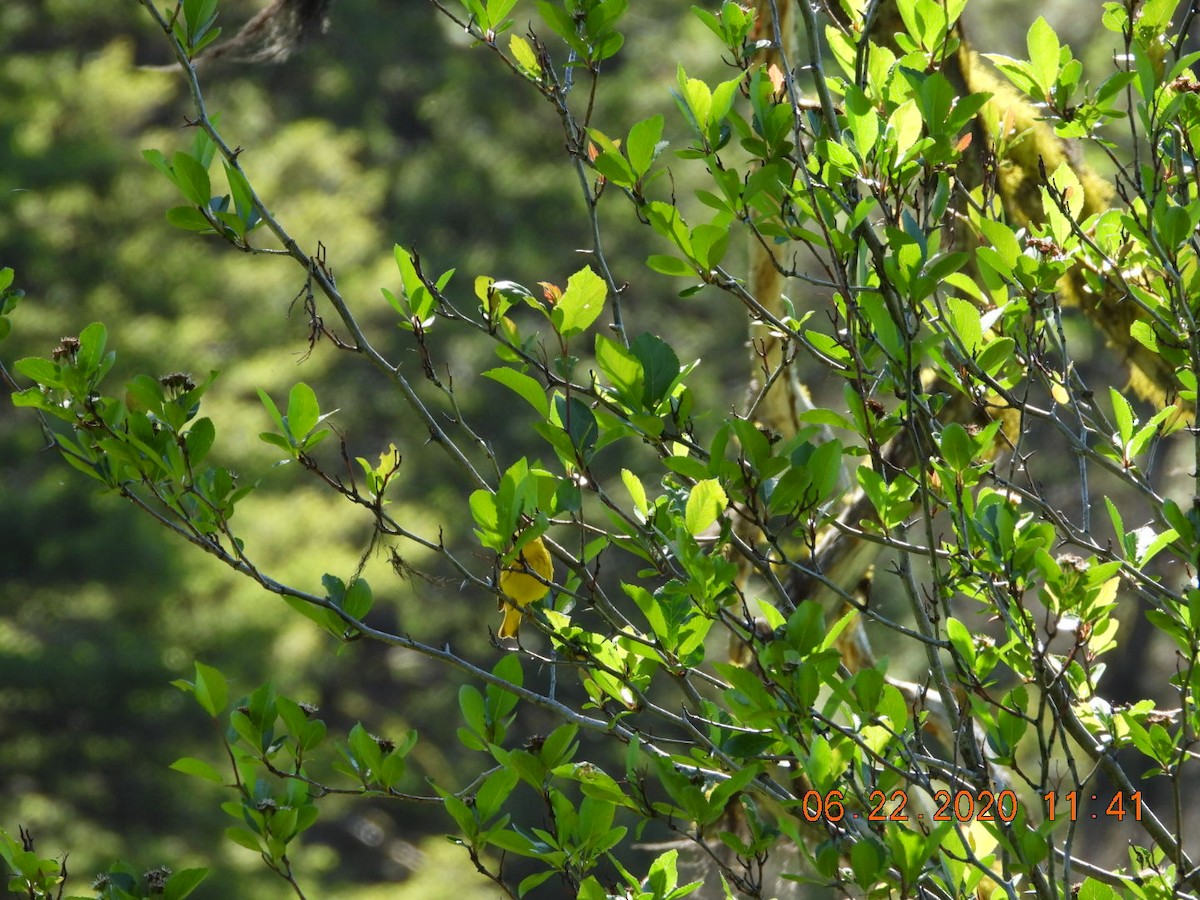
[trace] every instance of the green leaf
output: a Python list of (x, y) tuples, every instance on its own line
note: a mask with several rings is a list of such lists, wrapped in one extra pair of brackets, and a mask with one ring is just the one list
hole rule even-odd
[(78, 368), (90, 376), (99, 373), (104, 365), (107, 332), (105, 327), (102, 323), (94, 322), (85, 327), (79, 334), (80, 346), (76, 357)]
[(678, 90), (672, 92), (681, 110), (699, 136), (704, 137), (710, 123), (713, 100), (711, 91), (704, 82), (687, 76), (681, 63), (677, 71)]
[(913, 99), (909, 99), (895, 109), (889, 117), (887, 127), (895, 136), (897, 157), (902, 159), (914, 145), (921, 136), (924, 125), (920, 110)]
[(166, 213), (166, 219), (172, 225), (183, 230), (192, 231), (200, 233), (210, 232), (214, 230), (213, 225), (200, 209), (194, 206), (180, 206), (169, 209)]
[(264, 432), (259, 434), (259, 439), (290, 453), (294, 453), (291, 442), (286, 438), (271, 432)]
[(853, 176), (857, 172), (858, 163), (853, 153), (844, 146), (834, 141), (823, 140), (817, 142), (816, 149), (819, 155), (825, 159), (843, 176)]
[(136, 376), (127, 383), (125, 399), (127, 405), (131, 411), (142, 412), (152, 412), (157, 415), (161, 413), (165, 399), (165, 395), (162, 384), (156, 379), (144, 374)]
[(345, 612), (354, 618), (361, 620), (372, 608), (374, 601), (373, 594), (366, 579), (357, 578), (349, 586), (342, 600), (341, 605)]
[(498, 813), (518, 783), (519, 777), (515, 770), (504, 768), (499, 768), (486, 778), (476, 794), (475, 798), (477, 811), (482, 821), (486, 822)]
[(636, 338), (629, 348), (642, 364), (644, 383), (643, 401), (646, 408), (650, 410), (656, 409), (679, 376), (680, 370), (679, 360), (670, 344), (655, 335), (644, 333)]
[(191, 775), (219, 784), (225, 784), (225, 779), (221, 772), (208, 763), (198, 759), (189, 757), (182, 757), (171, 764), (170, 768), (185, 774)]
[(176, 177), (176, 183), (184, 197), (195, 206), (207, 207), (211, 198), (211, 187), (208, 173), (197, 159), (181, 151), (175, 153), (172, 159), (172, 168)]
[(360, 723), (356, 723), (352, 728), (348, 736), (349, 749), (357, 766), (357, 775), (367, 782), (377, 780), (382, 766), (382, 751), (377, 740)]
[(665, 275), (677, 277), (688, 277), (695, 278), (697, 274), (694, 266), (687, 262), (674, 256), (655, 254), (647, 257), (646, 264), (651, 270)]
[(945, 301), (945, 306), (951, 327), (961, 342), (965, 351), (972, 356), (977, 353), (983, 341), (980, 311), (971, 301), (956, 297), (948, 297)]
[(163, 894), (164, 900), (182, 900), (190, 895), (209, 874), (209, 870), (202, 868), (193, 868), (179, 871), (170, 876), (164, 887)]
[(691, 237), (693, 252), (696, 260), (704, 270), (710, 270), (720, 265), (727, 250), (730, 230), (726, 216), (719, 216), (713, 222), (699, 225), (692, 230)]
[(312, 432), (320, 420), (319, 405), (314, 391), (307, 384), (300, 382), (293, 387), (289, 394), (287, 410), (287, 425), (291, 435), (297, 442), (301, 440)]
[[(624, 157), (617, 151), (601, 153), (593, 160), (593, 164), (599, 173), (613, 183), (626, 187), (632, 187), (636, 180), (636, 175)], [(599, 134), (593, 130), (592, 134)]]
[(530, 892), (548, 880), (556, 874), (555, 870), (551, 868), (529, 875), (522, 879), (517, 888), (517, 897), (524, 897)]
[(558, 727), (546, 739), (540, 751), (541, 758), (546, 765), (551, 768), (568, 763), (578, 748), (578, 744), (575, 740), (578, 733), (578, 726), (572, 723), (568, 723)]
[[(510, 653), (501, 657), (492, 669), (492, 674), (506, 683), (520, 687), (524, 682), (520, 654)], [(519, 698), (511, 692), (494, 683), (487, 686), (488, 703), (495, 719), (505, 716), (517, 705)], [(530, 530), (525, 533), (513, 549), (518, 550), (534, 539), (536, 532)]]
[(198, 466), (204, 459), (214, 443), (216, 435), (214, 426), (211, 420), (206, 417), (198, 420), (194, 423), (185, 436), (185, 446), (187, 450), (188, 460), (192, 466)]
[(734, 757), (744, 759), (756, 757), (765, 752), (779, 741), (778, 735), (771, 731), (762, 732), (737, 732), (721, 744), (722, 752)]
[(632, 409), (639, 410), (643, 407), (644, 387), (644, 378), (643, 365), (633, 352), (614, 340), (598, 334), (596, 338), (595, 349), (596, 360), (601, 370), (613, 385), (621, 402)]
[(860, 87), (852, 85), (847, 88), (845, 99), (845, 111), (850, 131), (853, 136), (855, 146), (860, 156), (865, 160), (874, 147), (879, 134), (880, 124), (880, 116), (874, 105)]
[(1027, 43), (1033, 78), (1043, 96), (1037, 99), (1045, 99), (1049, 94), (1057, 78), (1060, 59), (1060, 42), (1056, 33), (1043, 16), (1039, 16), (1027, 32)]
[(1064, 160), (1050, 177), (1050, 182), (1061, 195), (1068, 212), (1073, 219), (1078, 220), (1082, 216), (1086, 198), (1084, 189), (1074, 169)]
[(854, 873), (856, 881), (860, 887), (866, 889), (874, 883), (880, 871), (883, 861), (883, 854), (879, 847), (872, 839), (856, 840), (851, 848), (850, 855), (851, 868)]
[[(401, 278), (404, 294), (408, 302), (406, 311), (401, 313), (425, 323), (434, 304), (434, 298), (422, 279), (417, 269), (417, 265), (413, 255), (397, 243), (393, 250), (394, 256)], [(404, 323), (410, 327), (412, 323)]]
[(976, 358), (976, 362), (982, 371), (990, 376), (996, 376), (1005, 365), (1012, 362), (1016, 345), (1012, 338), (1001, 337), (989, 342)]
[(231, 826), (225, 830), (225, 836), (234, 843), (258, 853), (262, 851), (262, 846), (259, 837), (247, 828), (236, 826)]
[(711, 526), (728, 506), (729, 502), (726, 494), (718, 481), (714, 479), (705, 479), (694, 485), (689, 495), (685, 512), (685, 525), (689, 533), (695, 537)]
[(538, 80), (542, 75), (542, 70), (535, 53), (527, 40), (513, 33), (510, 37), (509, 44), (510, 52), (518, 67), (527, 75)]
[(565, 430), (569, 436), (573, 447), (581, 456), (585, 462), (589, 459), (599, 433), (598, 425), (595, 416), (587, 405), (574, 396), (568, 400), (560, 396), (556, 398), (556, 408)]
[(257, 391), (260, 401), (268, 412), (276, 426), (281, 433), (286, 433), (287, 429), (282, 416), (272, 398), (262, 389), (258, 387)]
[(261, 220), (253, 199), (253, 192), (246, 178), (240, 170), (226, 162), (224, 167), (237, 215), (245, 224), (247, 229), (254, 227)]
[(1114, 888), (1092, 877), (1086, 877), (1080, 886), (1076, 894), (1076, 900), (1116, 900), (1120, 896)]
[(688, 255), (691, 251), (689, 230), (678, 209), (671, 204), (655, 199), (646, 205), (644, 211), (647, 219), (654, 230), (674, 243), (676, 247)]
[(976, 652), (973, 638), (970, 631), (962, 622), (955, 618), (948, 618), (946, 622), (947, 635), (959, 658), (972, 667), (976, 658)]
[(804, 600), (788, 618), (785, 631), (787, 642), (802, 656), (808, 656), (821, 648), (826, 632), (824, 613), (820, 604), (812, 600)]
[(1009, 276), (1021, 253), (1021, 249), (1012, 229), (1003, 222), (995, 221), (982, 217), (979, 221), (979, 226), (992, 248), (981, 248), (980, 255), (983, 259), (983, 250), (992, 249), (998, 256), (1001, 263), (999, 267), (993, 266), (1001, 276)]
[[(216, 153), (216, 146), (210, 135), (201, 127), (192, 128), (193, 139), (188, 150), (189, 155), (196, 159), (206, 171), (210, 168)], [(211, 117), (213, 126), (219, 126), (219, 114), (215, 114)]]
[(484, 736), (487, 732), (485, 708), (483, 695), (475, 687), (468, 685), (462, 685), (459, 690), (459, 706), (468, 729), (460, 730), (460, 739), (464, 738), (464, 732), (472, 736), (472, 742), (463, 741), (470, 749), (484, 749), (483, 745), (478, 743), (478, 738)]
[(62, 387), (60, 366), (52, 361), (36, 357), (22, 358), (13, 364), (15, 371), (41, 385), (49, 387)]
[(1114, 388), (1110, 388), (1110, 396), (1117, 428), (1117, 435), (1122, 446), (1128, 444), (1133, 435), (1133, 429), (1137, 420), (1129, 403), (1121, 393)]
[(607, 295), (607, 286), (602, 278), (594, 273), (591, 269), (585, 267), (568, 278), (567, 287), (555, 305), (551, 317), (555, 328), (565, 339), (585, 331), (597, 319), (603, 310), (604, 301)]
[(549, 415), (549, 403), (546, 397), (544, 388), (537, 380), (514, 369), (501, 367), (484, 371), (482, 375), (507, 387), (531, 405), (543, 419)]
[(974, 447), (972, 441), (965, 428), (957, 422), (951, 422), (943, 429), (940, 440), (942, 454), (948, 465), (957, 472), (964, 472), (972, 465)]
[(819, 498), (823, 500), (833, 493), (843, 475), (842, 465), (845, 449), (840, 440), (831, 439), (818, 444), (807, 461), (813, 484)]
[(621, 477), (637, 511), (644, 516), (648, 515), (648, 506), (645, 490), (640, 480), (636, 475), (624, 467), (621, 471)]
[[(924, 123), (928, 131), (935, 133), (944, 129), (950, 118), (950, 111), (955, 99), (955, 91), (949, 81), (940, 72), (933, 72), (912, 84), (916, 90), (915, 99), (920, 109)], [(904, 70), (904, 75), (909, 76), (909, 70)]]
[(195, 664), (196, 679), (194, 683), (194, 694), (201, 707), (211, 716), (215, 718), (223, 712), (227, 704), (228, 696), (228, 687), (222, 672), (198, 661)]
[(484, 489), (478, 489), (469, 496), (469, 507), (477, 527), (476, 533), (483, 545), (499, 552), (504, 552), (511, 537), (506, 531), (507, 522), (502, 523), (496, 494)]
[(1180, 5), (1180, 0), (1146, 0), (1137, 18), (1137, 23), (1141, 28), (1146, 29), (1155, 34), (1161, 33), (1172, 21), (1176, 8)]
[(200, 48), (197, 45), (205, 36), (214, 23), (217, 13), (217, 0), (184, 0), (183, 6), (184, 12), (184, 18), (187, 28), (187, 42), (193, 53)]
[(1131, 323), (1130, 328), (1130, 334), (1133, 339), (1153, 353), (1160, 353), (1160, 348), (1157, 336), (1152, 326), (1147, 322), (1139, 319)]
[(142, 151), (142, 155), (145, 160), (173, 183), (177, 183), (177, 179), (164, 155), (160, 150), (154, 149), (147, 149)]
[(631, 166), (639, 178), (645, 175), (661, 149), (660, 145), (664, 124), (664, 117), (660, 114), (636, 123), (630, 130), (626, 143), (626, 150)]
[(587, 57), (589, 49), (576, 33), (574, 20), (564, 10), (561, 5), (552, 3), (547, 0), (538, 0), (537, 5), (539, 13), (550, 29), (578, 54)]
[(518, 0), (488, 0), (487, 5), (487, 15), (492, 28), (498, 28), (509, 14)]
[(1040, 90), (1035, 79), (1032, 68), (1029, 63), (1000, 54), (986, 53), (981, 55), (993, 63), (1020, 91), (1031, 94), (1035, 94)]

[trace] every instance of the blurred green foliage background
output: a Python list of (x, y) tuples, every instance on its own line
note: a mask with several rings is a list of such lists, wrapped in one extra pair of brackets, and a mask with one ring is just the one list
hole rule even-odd
[[(56, 0), (5, 0), (0, 11), (0, 255), (27, 294), (3, 358), (41, 354), (94, 319), (106, 322), (119, 357), (114, 382), (138, 373), (223, 371), (206, 402), (226, 462), (263, 486), (236, 522), (260, 566), (280, 580), (315, 587), (325, 571), (349, 577), (367, 546), (371, 525), (291, 467), (271, 468), (276, 456), (255, 436), (269, 426), (254, 389), (282, 398), (299, 379), (312, 384), (354, 454), (373, 459), (393, 441), (404, 455), (396, 518), (472, 557), (464, 484), (397, 398), (364, 366), (324, 344), (307, 353), (307, 321), (295, 299), (304, 279), (290, 260), (241, 257), (216, 241), (173, 230), (162, 216), (178, 199), (140, 157), (142, 148), (176, 149), (188, 141), (188, 98), (180, 73), (145, 69), (169, 62), (165, 45), (137, 4)], [(35, 421), (0, 404), (0, 625), (0, 827), (31, 827), (42, 854), (69, 850), (74, 890), (118, 856), (140, 865), (215, 866), (198, 897), (289, 897), (252, 854), (221, 839), (220, 791), (167, 769), (179, 755), (214, 756), (218, 745), (191, 699), (168, 685), (199, 659), (221, 668), (243, 692), (270, 678), (283, 693), (318, 704), (334, 733), (360, 720), (376, 734), (421, 730), (408, 789), (428, 795), (427, 776), (457, 787), (456, 682), (426, 661), (360, 642), (343, 651), (281, 603), (182, 544), (42, 451)], [(590, 239), (553, 113), (424, 3), (338, 0), (327, 35), (278, 66), (220, 65), (202, 74), (209, 101), (259, 192), (306, 249), (323, 243), (339, 284), (388, 355), (418, 364), (378, 290), (398, 287), (391, 244), (417, 249), (430, 272), (457, 266), (456, 289), (465, 296), (475, 275), (564, 283)], [(443, 839), (451, 823), (436, 807), (331, 801), (306, 841), (298, 875), (314, 896), (420, 898), (493, 896), (462, 853)], [(682, 360), (704, 358), (696, 389), (714, 411), (729, 409), (744, 391), (744, 316), (728, 304), (676, 298), (680, 284), (649, 277), (641, 261), (660, 249), (620, 203), (606, 203), (604, 225), (618, 280), (633, 282), (627, 305), (634, 335), (664, 317), (687, 317), (671, 338)], [(659, 110), (679, 129), (668, 93), (678, 62), (699, 77), (722, 75), (713, 44), (682, 2), (638, 0), (628, 18), (626, 47), (603, 77), (596, 124), (610, 135)], [(486, 627), (495, 614), (491, 597), (461, 593), (435, 560), (400, 546), (415, 575), (399, 577), (380, 553), (366, 562), (384, 625), (489, 663)], [(474, 337), (440, 332), (431, 341), (473, 426), (500, 447), (501, 463), (537, 448), (504, 389), (477, 376), (495, 357)], [(969, 6), (968, 34), (988, 49), (1020, 54), (1029, 20), (1044, 13), (1079, 51), (1097, 27), (1068, 0), (1039, 4), (994, 0)], [(221, 18), (230, 29), (250, 18), (259, 4), (227, 0)]]

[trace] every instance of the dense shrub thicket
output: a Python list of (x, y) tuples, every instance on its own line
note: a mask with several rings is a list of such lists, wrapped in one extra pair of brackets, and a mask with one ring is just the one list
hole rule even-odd
[[(292, 266), (291, 343), (282, 351), (232, 319), (205, 336), (228, 344), (222, 376), (133, 371), (114, 379), (122, 322), (84, 324), (48, 353), (11, 362), (14, 396), (72, 468), (251, 585), (281, 598), (260, 623), (268, 631), (294, 619), (386, 685), (379, 667), (414, 665), (437, 690), (426, 708), (455, 722), (462, 753), (423, 755), (425, 722), (358, 703), (319, 710), (275, 677), (255, 689), (202, 661), (176, 682), (217, 727), (222, 754), (183, 755), (172, 767), (215, 786), (231, 843), (254, 851), (296, 896), (305, 896), (306, 841), (332, 799), (438, 807), (453, 825), (463, 861), (508, 896), (767, 897), (818, 889), (855, 896), (1193, 896), (1200, 880), (1188, 842), (1200, 642), (1200, 444), (1196, 440), (1200, 86), (1184, 42), (1195, 12), (1169, 0), (1103, 3), (1101, 22), (1120, 47), (1109, 70), (1092, 77), (1043, 17), (1030, 24), (1022, 57), (977, 53), (958, 27), (967, 0), (737, 5), (693, 10), (709, 56), (702, 75), (679, 48), (673, 106), (645, 114), (604, 100), (610, 76), (638, 79), (621, 65), (637, 14), (624, 0), (466, 0), (432, 7), (507, 86), (501, 96), (519, 110), (535, 99), (557, 128), (558, 178), (570, 180), (583, 203), (536, 202), (540, 172), (512, 172), (503, 156), (517, 131), (492, 135), (450, 103), (422, 121), (482, 147), (489, 177), (526, 196), (537, 229), (568, 232), (583, 250), (568, 268), (525, 245), (528, 279), (503, 260), (433, 262), (418, 227), (383, 273), (345, 246), (320, 206), (280, 212), (292, 176), (321, 183), (321, 155), (360, 152), (311, 122), (276, 145), (288, 162), (259, 177), (255, 143), (208, 101), (206, 81), (231, 59), (282, 55), (300, 35), (320, 33), (324, 4), (279, 2), (222, 46), (214, 0), (185, 0), (165, 9), (145, 0), (141, 14), (172, 53), (191, 97), (186, 140), (167, 134), (144, 158), (175, 196), (167, 221), (203, 237), (174, 256), (175, 277), (252, 293), (260, 271)], [(358, 553), (292, 568), (258, 543), (257, 504), (286, 532), (288, 510), (267, 473), (230, 464), (250, 433), (278, 460), (335, 501), (321, 521), (332, 537), (358, 522)], [(689, 353), (697, 316), (749, 320), (750, 353), (734, 407)], [(248, 397), (264, 359), (300, 348), (308, 366), (351, 374), (258, 388), (258, 424), (220, 422), (209, 406), (229, 384)], [(117, 864), (93, 886), (100, 897), (186, 896), (202, 884), (203, 868), (140, 870)], [(56, 897), (66, 873), (22, 832), (0, 836), (14, 891)], [(500, 203), (463, 180), (467, 159), (441, 160), (432, 197), (468, 190), (472, 207)], [(1104, 673), (1149, 648), (1169, 661), (1139, 678)], [(21, 331), (13, 273), (3, 270), (0, 324)], [(1127, 859), (1108, 854), (1091, 821), (1129, 836)], [(684, 299), (658, 313), (641, 308), (667, 282)], [(154, 252), (141, 245), (132, 272), (155, 283)], [(437, 483), (436, 503), (406, 503), (404, 489)], [(1103, 340), (1128, 372), (1088, 356)], [(500, 441), (502, 418), (526, 433), (517, 445)]]

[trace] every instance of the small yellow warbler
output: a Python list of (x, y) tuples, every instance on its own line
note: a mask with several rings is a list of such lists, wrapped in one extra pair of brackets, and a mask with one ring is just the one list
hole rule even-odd
[[(517, 559), (501, 569), (499, 577), (499, 587), (504, 596), (499, 602), (499, 608), (505, 613), (497, 636), (502, 639), (517, 637), (523, 614), (523, 608), (543, 598), (549, 592), (549, 585), (542, 583), (553, 579), (553, 561), (540, 535), (524, 546)], [(529, 572), (537, 573), (541, 580)]]

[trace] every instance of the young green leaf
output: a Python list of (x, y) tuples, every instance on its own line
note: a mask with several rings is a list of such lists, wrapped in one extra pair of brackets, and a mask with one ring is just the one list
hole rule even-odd
[(228, 698), (228, 687), (224, 677), (220, 671), (197, 661), (194, 665), (196, 676), (194, 684), (194, 694), (198, 702), (205, 711), (214, 718), (220, 715), (226, 707)]
[(685, 513), (685, 524), (688, 532), (694, 536), (703, 532), (712, 525), (728, 506), (728, 497), (718, 481), (710, 478), (695, 483), (689, 495)]
[(1060, 57), (1060, 42), (1057, 34), (1044, 17), (1039, 16), (1027, 32), (1027, 43), (1033, 80), (1041, 93), (1041, 99), (1047, 99), (1058, 76)]
[(537, 380), (523, 373), (510, 368), (493, 368), (483, 372), (482, 375), (507, 387), (531, 405), (540, 416), (544, 418), (549, 415), (549, 402), (546, 397), (545, 390)]
[(554, 306), (551, 316), (555, 329), (565, 338), (569, 338), (586, 330), (601, 314), (607, 293), (607, 284), (589, 268), (585, 267), (570, 277), (565, 290)]

